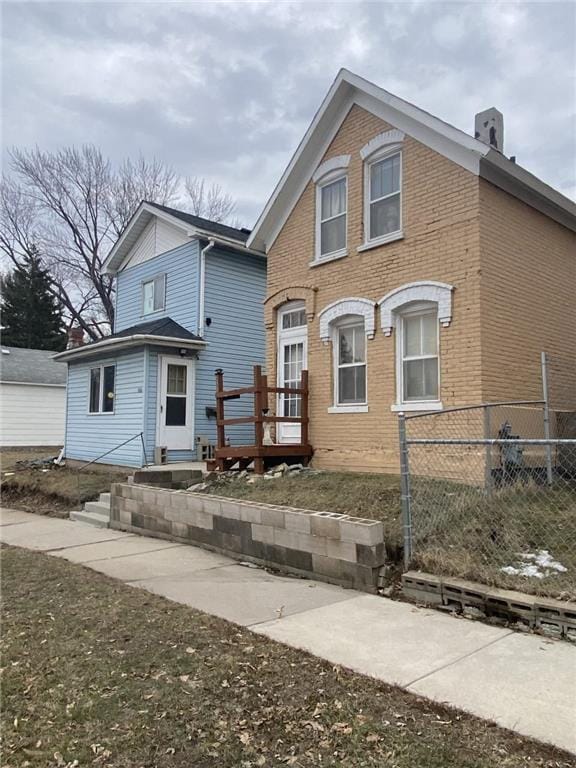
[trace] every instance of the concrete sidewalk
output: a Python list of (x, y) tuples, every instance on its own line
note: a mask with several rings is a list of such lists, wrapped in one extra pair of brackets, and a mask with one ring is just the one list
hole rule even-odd
[(246, 626), (254, 631), (388, 683), (397, 684), (417, 694), (458, 707), (520, 733), (576, 752), (576, 646), (533, 635), (521, 634), (402, 603), (307, 580), (275, 576), (257, 568), (249, 568), (223, 556), (194, 547), (11, 510), (1, 510), (0, 542), (45, 552), (81, 564), (138, 587)]

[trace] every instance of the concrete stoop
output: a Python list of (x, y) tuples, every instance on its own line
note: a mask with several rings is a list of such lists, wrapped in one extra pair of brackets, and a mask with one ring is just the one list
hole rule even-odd
[(70, 512), (70, 520), (89, 524), (101, 528), (110, 528), (110, 493), (101, 493), (98, 501), (89, 502), (85, 502), (83, 510)]

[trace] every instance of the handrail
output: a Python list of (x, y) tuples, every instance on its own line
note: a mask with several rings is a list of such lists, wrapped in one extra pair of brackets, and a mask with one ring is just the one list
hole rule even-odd
[(143, 432), (140, 432), (109, 450), (78, 468), (77, 469), (78, 473), (89, 466), (95, 463), (105, 456), (106, 456), (113, 452), (119, 448), (138, 438), (141, 438), (143, 451), (143, 460), (144, 458), (143, 466), (147, 467), (145, 447), (144, 441)]

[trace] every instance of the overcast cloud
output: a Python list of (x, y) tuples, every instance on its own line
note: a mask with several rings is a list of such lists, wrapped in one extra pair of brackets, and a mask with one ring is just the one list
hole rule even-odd
[(576, 3), (562, 3), (317, 3), (186, 2), (94, 3), (7, 2), (2, 5), (3, 148), (30, 145), (52, 150), (62, 145), (94, 142), (114, 159), (141, 151), (169, 162), (182, 174), (199, 175), (218, 182), (237, 199), (241, 223), (252, 226), (337, 72), (342, 65), (472, 134), (474, 113), (493, 105), (505, 114), (505, 154), (517, 154), (518, 162), (567, 195), (576, 198)]

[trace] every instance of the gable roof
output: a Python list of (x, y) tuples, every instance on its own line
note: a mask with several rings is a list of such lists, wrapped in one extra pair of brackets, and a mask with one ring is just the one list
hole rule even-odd
[(248, 247), (268, 252), (352, 106), (356, 104), (473, 173), (510, 193), (576, 232), (576, 203), (552, 188), (493, 148), (440, 119), (345, 69), (341, 69), (318, 110), (266, 205), (247, 241)]
[(54, 351), (9, 347), (2, 346), (0, 360), (0, 381), (6, 383), (11, 382), (15, 383), (58, 386), (65, 386), (67, 374), (66, 366), (54, 360)]
[(106, 356), (110, 351), (148, 344), (155, 344), (164, 346), (200, 349), (206, 347), (206, 342), (200, 337), (192, 333), (169, 317), (164, 317), (131, 326), (96, 341), (66, 350), (56, 355), (54, 359), (65, 361), (72, 359), (79, 359), (101, 353)]
[(103, 265), (104, 272), (114, 274), (118, 271), (126, 258), (152, 219), (157, 217), (181, 229), (190, 238), (200, 238), (215, 241), (222, 246), (263, 256), (261, 252), (253, 251), (246, 246), (249, 230), (239, 229), (203, 218), (174, 208), (147, 201), (142, 201), (109, 253)]
[(148, 202), (147, 204), (176, 218), (198, 229), (245, 243), (250, 233), (249, 229), (240, 229), (216, 222), (182, 211), (166, 206), (152, 202)]

